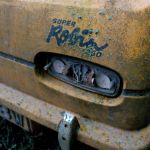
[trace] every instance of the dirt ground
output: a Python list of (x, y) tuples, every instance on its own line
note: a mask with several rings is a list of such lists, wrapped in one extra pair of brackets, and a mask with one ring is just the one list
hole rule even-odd
[[(30, 133), (5, 120), (0, 117), (0, 150), (60, 150), (60, 148), (58, 144), (57, 135), (57, 133), (51, 130), (41, 126), (40, 130), (39, 131), (34, 133)], [(94, 150), (94, 149), (86, 145), (82, 144), (78, 142), (77, 144), (76, 142), (76, 146), (75, 150)]]

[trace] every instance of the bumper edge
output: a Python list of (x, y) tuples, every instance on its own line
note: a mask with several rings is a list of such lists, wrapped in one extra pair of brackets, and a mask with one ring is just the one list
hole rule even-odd
[[(149, 147), (150, 145), (150, 125), (147, 127), (141, 130), (137, 131), (127, 131), (119, 129), (106, 125), (102, 123), (91, 120), (75, 114), (77, 117), (80, 124), (80, 129), (78, 133), (78, 137), (77, 137), (79, 141), (96, 148), (99, 149), (145, 149)], [(57, 107), (38, 99), (26, 94), (0, 83), (0, 104), (1, 104), (23, 115), (36, 122), (54, 130), (57, 131), (57, 127), (59, 123), (63, 116), (63, 113), (68, 111)]]

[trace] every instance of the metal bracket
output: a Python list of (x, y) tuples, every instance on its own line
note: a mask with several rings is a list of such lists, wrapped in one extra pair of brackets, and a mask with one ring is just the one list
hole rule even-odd
[(77, 118), (73, 115), (69, 113), (66, 112), (64, 115), (64, 117), (60, 122), (58, 128), (58, 139), (60, 146), (62, 150), (71, 150), (72, 147), (76, 139), (78, 128), (79, 130), (79, 124)]

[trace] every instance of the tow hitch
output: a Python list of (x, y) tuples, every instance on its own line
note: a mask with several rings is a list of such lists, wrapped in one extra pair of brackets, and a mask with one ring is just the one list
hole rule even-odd
[(79, 128), (79, 124), (77, 118), (73, 115), (67, 112), (64, 114), (64, 118), (60, 121), (58, 128), (58, 139), (60, 146), (62, 150), (70, 150), (73, 146), (75, 142), (77, 134)]

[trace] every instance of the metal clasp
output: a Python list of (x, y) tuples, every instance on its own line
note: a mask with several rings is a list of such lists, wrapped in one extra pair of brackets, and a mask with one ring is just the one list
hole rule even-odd
[(73, 115), (70, 113), (66, 112), (64, 115), (64, 117), (60, 122), (58, 128), (58, 139), (60, 146), (62, 150), (70, 150), (74, 144), (75, 140), (76, 140), (77, 132), (79, 128), (79, 124), (77, 118)]

